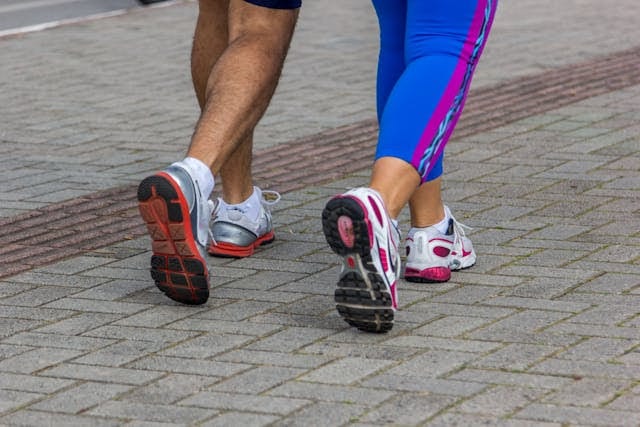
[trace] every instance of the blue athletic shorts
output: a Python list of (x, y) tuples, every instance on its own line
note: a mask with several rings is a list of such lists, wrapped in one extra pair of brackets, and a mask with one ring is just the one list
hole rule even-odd
[(301, 0), (245, 0), (246, 2), (260, 6), (275, 9), (295, 9), (301, 7)]

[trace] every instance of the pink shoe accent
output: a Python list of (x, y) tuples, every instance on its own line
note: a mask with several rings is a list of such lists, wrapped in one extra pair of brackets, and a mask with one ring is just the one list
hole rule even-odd
[(375, 199), (373, 197), (369, 196), (369, 202), (373, 209), (379, 224), (384, 227), (383, 221), (382, 214)]
[(382, 267), (384, 272), (387, 272), (389, 270), (389, 266), (388, 259), (386, 251), (382, 248), (379, 248), (379, 253), (381, 264)]
[(445, 258), (449, 255), (451, 251), (448, 248), (440, 246), (438, 246), (433, 249), (433, 253), (438, 256), (444, 258)]
[(353, 257), (349, 256), (348, 258), (347, 256), (347, 263), (350, 268), (355, 268), (355, 261)]
[(392, 300), (392, 308), (395, 310), (397, 310), (398, 306), (397, 297), (397, 291), (396, 286), (397, 282), (394, 282), (390, 287), (391, 294)]
[(435, 267), (419, 270), (407, 267), (405, 273), (405, 277), (409, 277), (419, 279), (430, 282), (445, 282), (449, 280), (451, 276), (451, 270), (447, 267)]
[(343, 216), (339, 217), (337, 221), (338, 230), (342, 241), (348, 248), (353, 248), (355, 243), (355, 235), (354, 235), (352, 219), (347, 216)]

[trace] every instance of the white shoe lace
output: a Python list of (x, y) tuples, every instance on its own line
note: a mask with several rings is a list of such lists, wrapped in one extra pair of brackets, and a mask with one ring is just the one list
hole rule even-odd
[[(213, 200), (209, 199), (207, 201), (207, 205), (210, 213), (209, 218), (209, 223), (210, 225), (212, 219), (214, 218), (217, 211), (217, 206), (216, 204)], [(217, 243), (214, 238), (212, 233), (211, 226), (210, 227), (209, 225), (208, 230), (209, 241), (215, 245)]]
[(281, 200), (281, 196), (278, 192), (270, 190), (262, 190), (262, 198), (261, 202), (263, 206), (268, 207), (274, 206), (276, 204)]
[(449, 211), (450, 217), (453, 221), (453, 229), (454, 235), (453, 250), (459, 254), (463, 246), (463, 237), (466, 237), (466, 233), (465, 230), (471, 231), (473, 228), (462, 223), (457, 221), (453, 215)]
[[(261, 198), (260, 202), (267, 212), (270, 212), (270, 207), (275, 205), (281, 200), (281, 196), (278, 192), (270, 190), (261, 190), (260, 188)], [(220, 211), (226, 204), (222, 198), (217, 198), (217, 201), (208, 200), (208, 203), (211, 210), (211, 218), (215, 219)], [(211, 241), (214, 245), (217, 244), (210, 226), (209, 229), (209, 237)], [(238, 210), (236, 209), (227, 209), (230, 210)], [(243, 215), (245, 214), (241, 212)]]

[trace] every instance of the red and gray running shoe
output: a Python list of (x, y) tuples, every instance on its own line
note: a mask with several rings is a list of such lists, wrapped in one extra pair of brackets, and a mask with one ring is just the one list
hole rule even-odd
[(451, 214), (449, 208), (445, 206), (446, 215), (450, 217), (448, 231), (443, 234), (434, 227), (428, 227), (424, 229), (411, 228), (406, 239), (406, 265), (404, 277), (407, 281), (427, 283), (434, 283), (445, 282), (450, 279), (452, 270), (458, 270), (468, 268), (474, 265), (476, 261), (476, 254), (470, 239), (465, 236), (464, 228), (469, 228), (455, 220)]
[(243, 258), (252, 255), (257, 247), (273, 242), (275, 238), (273, 223), (270, 208), (280, 200), (280, 194), (274, 191), (264, 191), (254, 186), (254, 191), (260, 201), (259, 214), (256, 219), (249, 218), (247, 213), (229, 205), (219, 197), (213, 215), (213, 220), (211, 224), (211, 240), (207, 250), (210, 255), (220, 257)]
[(209, 223), (212, 211), (212, 203), (201, 195), (199, 187), (185, 165), (174, 163), (165, 170), (144, 179), (138, 188), (139, 211), (147, 226), (148, 231), (152, 240), (151, 275), (157, 287), (170, 298), (181, 303), (196, 305), (205, 303), (209, 296), (208, 268), (205, 260), (206, 248), (209, 238)]
[(327, 241), (333, 251), (344, 259), (335, 294), (336, 308), (345, 321), (358, 329), (369, 332), (388, 332), (393, 326), (394, 312), (397, 308), (397, 297), (396, 286), (400, 268), (400, 257), (398, 249), (399, 232), (389, 218), (380, 195), (374, 190), (367, 188), (357, 188), (332, 198), (327, 204), (322, 213), (323, 230)]

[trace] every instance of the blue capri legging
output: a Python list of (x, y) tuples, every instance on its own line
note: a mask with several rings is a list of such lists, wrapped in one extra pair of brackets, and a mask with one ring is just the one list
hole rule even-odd
[(443, 150), (462, 111), (473, 73), (486, 41), (494, 16), (497, 0), (372, 0), (378, 16), (380, 31), (380, 52), (378, 66), (377, 93), (377, 106), (380, 129), (376, 158), (387, 157), (399, 158), (413, 165), (420, 175), (423, 183), (438, 178), (442, 173)]

